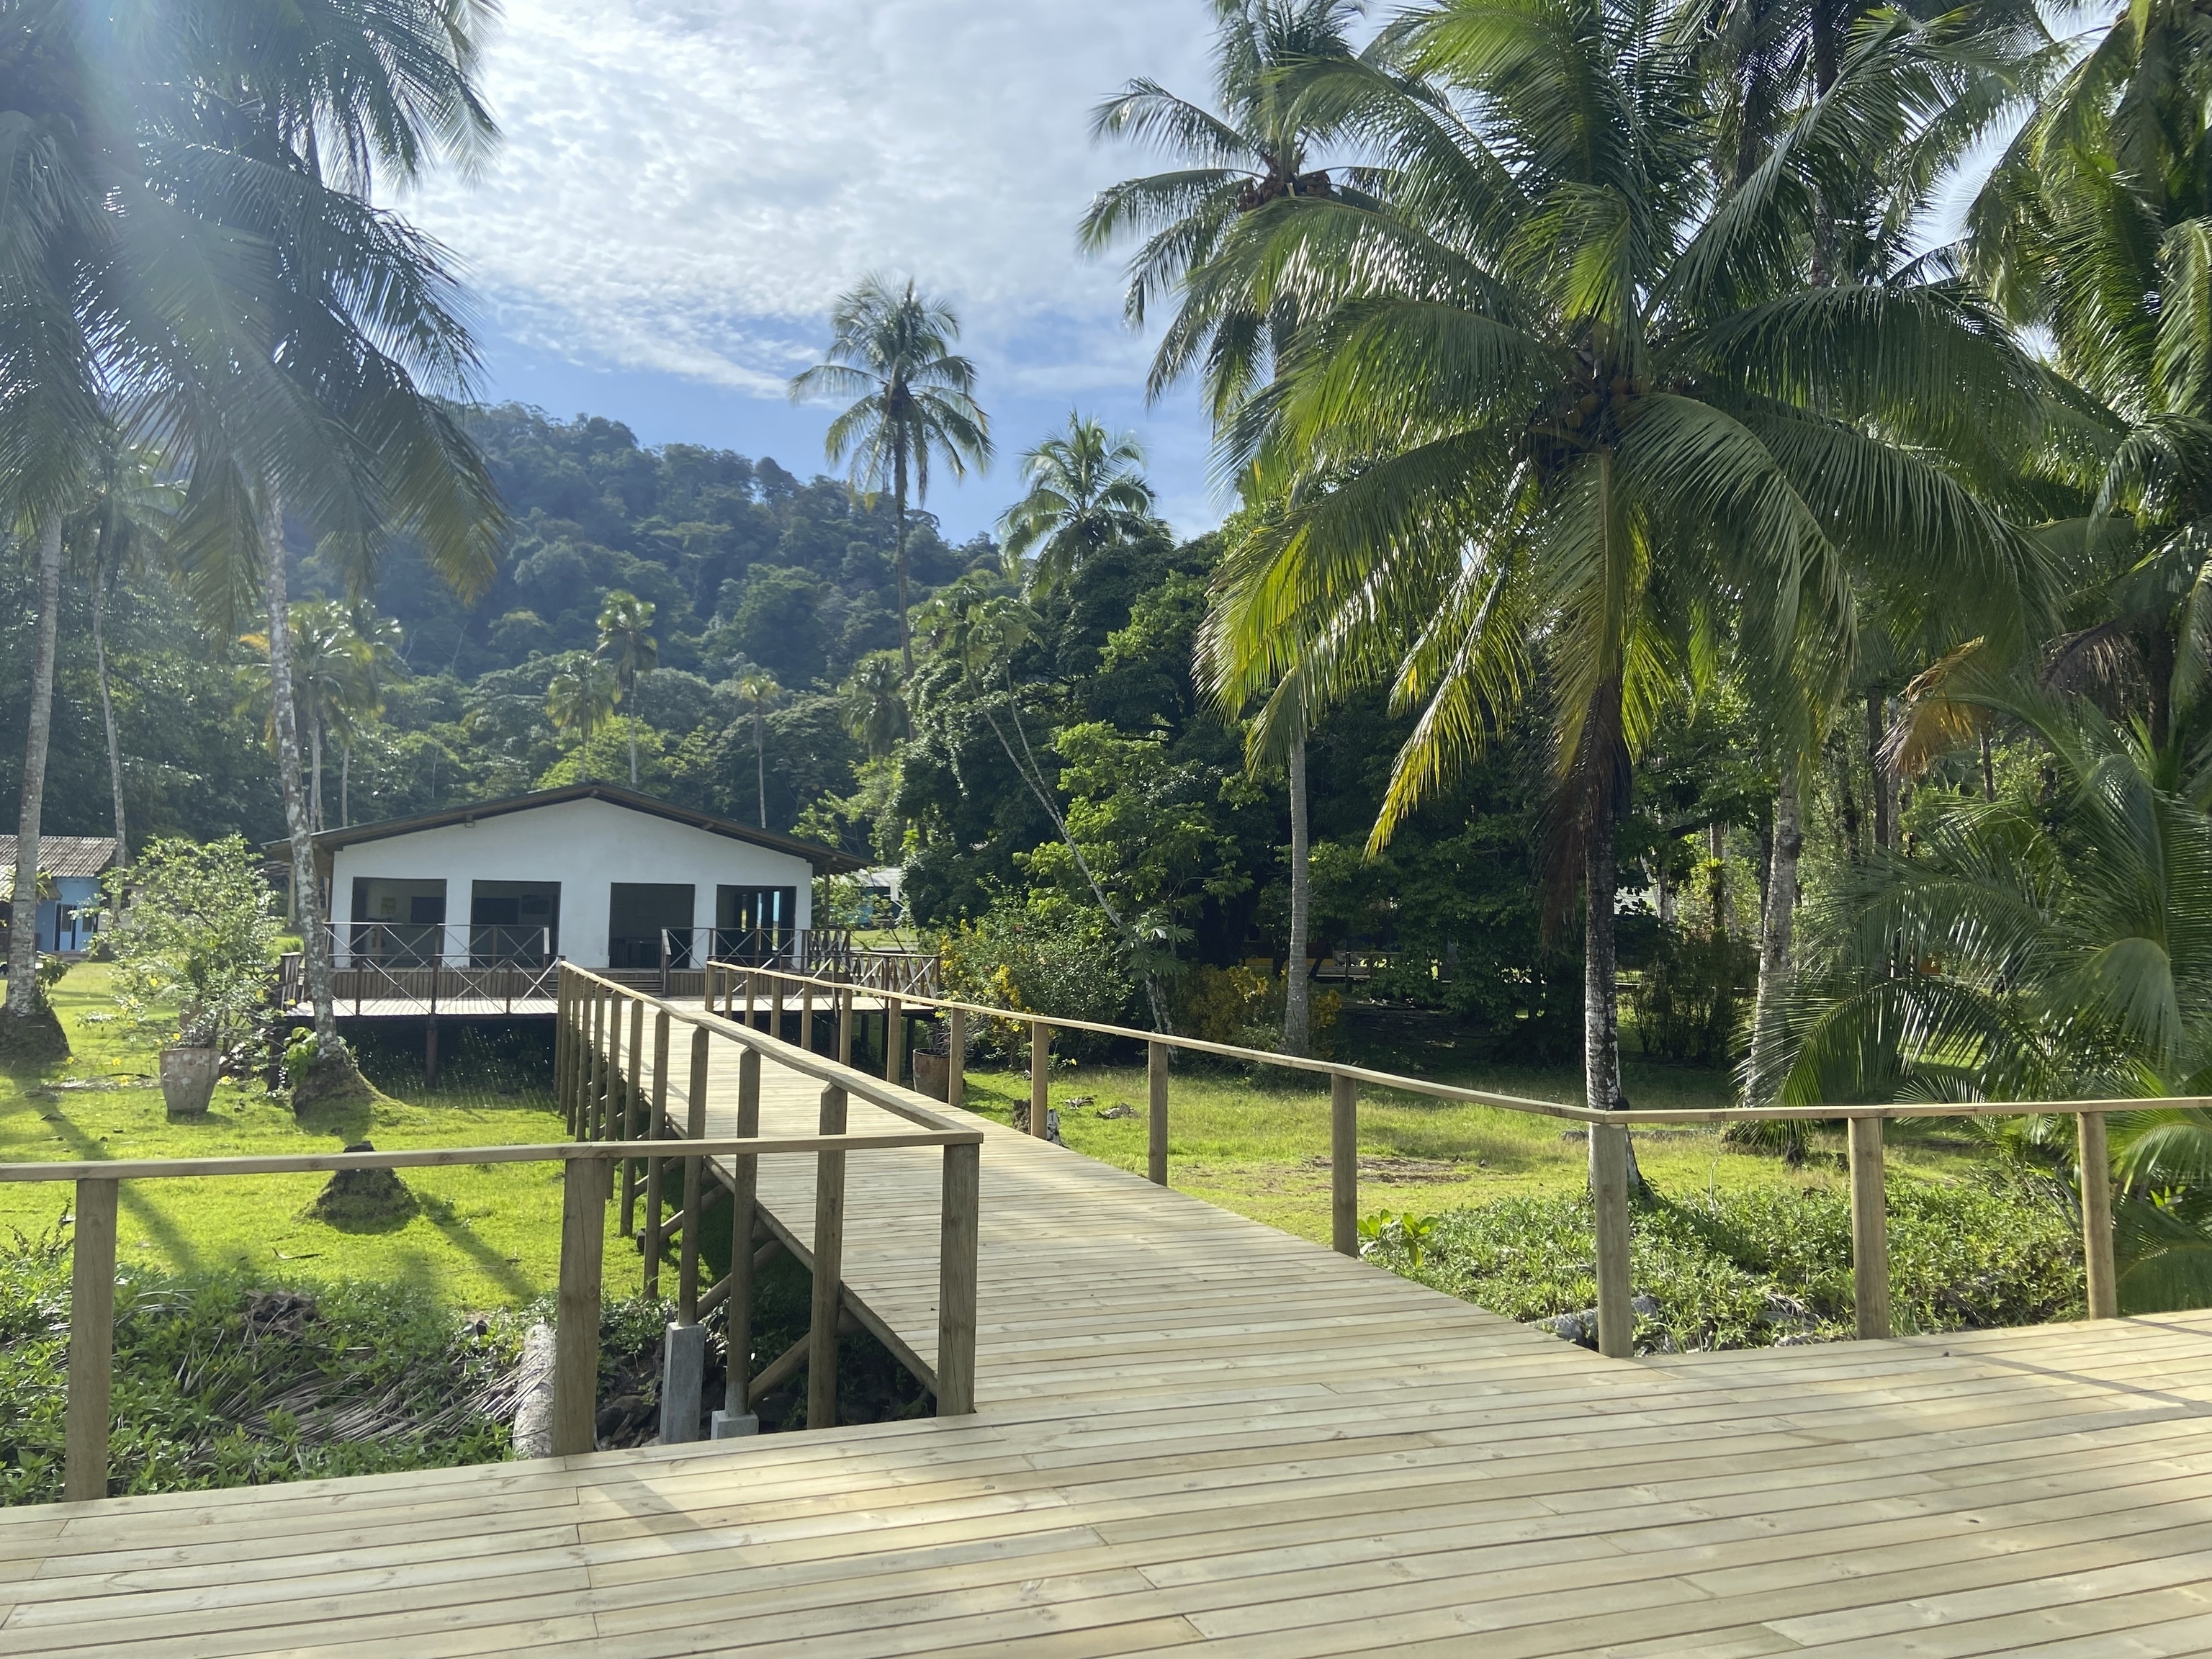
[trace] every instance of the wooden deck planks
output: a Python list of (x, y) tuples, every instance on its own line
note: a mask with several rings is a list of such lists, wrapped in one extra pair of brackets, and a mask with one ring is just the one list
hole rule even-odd
[[(741, 1651), (750, 1656), (1248, 1655), (1611, 1653), (1629, 1659), (1781, 1655), (2183, 1654), (2212, 1648), (2212, 1316), (1614, 1363), (1024, 1135), (985, 1125), (975, 1416), (374, 1480), (0, 1512), (0, 1652), (179, 1656), (532, 1654), (610, 1659)], [(925, 1367), (934, 1358), (938, 1157), (897, 1151), (849, 1162), (848, 1291)], [(811, 1230), (811, 1158), (763, 1159), (761, 1199), (801, 1249)], [(811, 1129), (820, 1085), (770, 1064), (763, 1079), (763, 1132)], [(735, 1045), (718, 1040), (709, 1071), (709, 1133), (734, 1124)], [(854, 1098), (854, 1131), (896, 1121)]]

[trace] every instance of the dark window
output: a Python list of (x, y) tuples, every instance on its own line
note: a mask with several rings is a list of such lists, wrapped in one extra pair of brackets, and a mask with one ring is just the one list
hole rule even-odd
[(478, 881), (472, 883), (471, 902), (471, 955), (472, 965), (485, 966), (507, 963), (541, 964), (559, 953), (560, 884), (549, 882)]
[(716, 934), (714, 945), (716, 959), (746, 962), (763, 962), (790, 948), (796, 928), (798, 889), (793, 886), (760, 887), (723, 885), (717, 889)]
[(662, 964), (665, 933), (670, 966), (689, 966), (696, 892), (691, 884), (612, 884), (610, 889), (609, 967), (617, 969), (657, 968)]

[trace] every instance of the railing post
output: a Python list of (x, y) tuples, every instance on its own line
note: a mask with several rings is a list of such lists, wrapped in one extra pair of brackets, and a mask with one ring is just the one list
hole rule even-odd
[(571, 1034), (569, 1028), (570, 987), (568, 975), (562, 970), (556, 979), (554, 1070), (556, 1098), (564, 1111), (564, 1121), (573, 1122), (568, 1082), (568, 1060), (572, 1047)]
[(118, 1181), (94, 1178), (76, 1182), (70, 1311), (67, 1364), (64, 1500), (80, 1501), (106, 1498), (108, 1486)]
[[(645, 1176), (646, 1216), (643, 1241), (643, 1293), (649, 1297), (657, 1296), (661, 1257), (664, 1246), (663, 1218), (663, 1159), (656, 1155), (647, 1158)], [(668, 1091), (672, 1016), (665, 1008), (656, 1017), (653, 1081), (647, 1139), (660, 1139), (665, 1121)]]
[(951, 1109), (960, 1109), (964, 1103), (964, 1066), (966, 1040), (965, 1010), (955, 1008), (949, 1011), (945, 1104)]
[(939, 1416), (965, 1415), (975, 1410), (975, 1382), (980, 1200), (980, 1145), (944, 1146), (941, 1184), (940, 1274), (936, 1408)]
[(900, 1084), (904, 1068), (905, 1036), (902, 1006), (898, 997), (891, 996), (885, 999), (884, 1029), (884, 1075), (886, 1081), (894, 1085)]
[(2112, 1206), (2112, 1189), (2106, 1120), (2101, 1113), (2079, 1113), (2077, 1136), (2085, 1262), (2087, 1316), (2093, 1319), (2114, 1318), (2118, 1314)]
[[(694, 1155), (684, 1159), (683, 1228), (679, 1261), (678, 1324), (690, 1325), (697, 1323), (699, 1241), (703, 1160)], [(693, 1027), (687, 1101), (687, 1137), (696, 1141), (705, 1138), (710, 1034), (705, 1026)]]
[(778, 973), (771, 979), (770, 995), (770, 1034), (779, 1041), (783, 1041), (786, 988), (781, 974)]
[(1331, 1151), (1332, 1247), (1339, 1255), (1358, 1256), (1358, 1163), (1357, 1085), (1351, 1077), (1340, 1073), (1331, 1073)]
[(568, 1159), (564, 1165), (564, 1200), (556, 1334), (552, 1449), (555, 1455), (572, 1455), (596, 1449), (596, 1399), (599, 1342), (605, 1215), (612, 1160), (586, 1156)]
[[(617, 1138), (626, 1140), (638, 1139), (645, 1085), (643, 1046), (644, 999), (633, 1000), (623, 1115)], [(634, 1237), (635, 1205), (640, 1173), (639, 1160), (629, 1157), (622, 1163), (621, 1237), (626, 1240)]]
[(575, 1134), (577, 1140), (593, 1139), (592, 1124), (599, 1089), (604, 1057), (602, 1047), (605, 1000), (604, 987), (593, 983), (589, 991), (589, 1006), (586, 1024), (586, 1064)]
[(745, 996), (744, 1024), (749, 1029), (757, 1029), (757, 974), (750, 968), (744, 971)]
[[(757, 1158), (742, 1153), (732, 1159), (734, 1190), (729, 1294), (726, 1328), (728, 1376), (727, 1413), (741, 1417), (752, 1413), (749, 1388), (754, 1294), (753, 1243), (757, 1187)], [(758, 1135), (762, 1059), (757, 1050), (745, 1048), (739, 1059), (737, 1136), (750, 1137)]]
[(1051, 1034), (1049, 1024), (1042, 1019), (1031, 1021), (1030, 1133), (1036, 1138), (1048, 1138), (1049, 1123), (1048, 1089)]
[(702, 988), (702, 1011), (709, 1014), (718, 1013), (717, 1003), (718, 993), (724, 970), (710, 963), (705, 966)]
[(813, 1029), (814, 1012), (814, 988), (811, 981), (802, 985), (799, 1046), (811, 1054), (814, 1049)]
[(1892, 1335), (1884, 1162), (1884, 1121), (1877, 1115), (1847, 1120), (1848, 1152), (1850, 1188), (1856, 1335), (1861, 1339), (1882, 1339)]
[[(813, 1261), (808, 1360), (809, 1378), (807, 1426), (811, 1429), (836, 1426), (837, 1393), (837, 1331), (841, 1310), (846, 1154), (840, 1150), (818, 1153), (814, 1215)], [(846, 1133), (848, 1103), (845, 1090), (831, 1085), (822, 1091), (818, 1132), (826, 1136)]]
[(1148, 1178), (1155, 1184), (1164, 1187), (1169, 1183), (1169, 1049), (1165, 1042), (1153, 1041), (1147, 1042), (1148, 1121)]
[(855, 1017), (854, 990), (848, 985), (838, 993), (837, 1060), (840, 1064), (849, 1066), (852, 1063)]
[(1589, 1126), (1598, 1304), (1598, 1342), (1601, 1353), (1613, 1358), (1629, 1358), (1632, 1352), (1635, 1316), (1632, 1304), (1631, 1243), (1627, 1194), (1627, 1132), (1625, 1126), (1594, 1122)]
[(618, 1045), (620, 1009), (617, 994), (610, 988), (601, 987), (599, 1018), (595, 1043), (598, 1065), (595, 1086), (590, 1102), (590, 1117), (585, 1138), (595, 1141), (606, 1139), (610, 1102), (615, 1088), (616, 1050)]

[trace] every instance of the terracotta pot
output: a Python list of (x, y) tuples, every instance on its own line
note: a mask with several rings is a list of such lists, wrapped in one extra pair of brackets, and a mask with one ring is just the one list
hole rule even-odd
[(219, 1049), (210, 1046), (175, 1046), (164, 1048), (161, 1054), (161, 1080), (167, 1111), (173, 1115), (198, 1115), (206, 1113), (219, 1077), (221, 1056)]
[(917, 1091), (941, 1101), (946, 1099), (949, 1073), (949, 1057), (916, 1050), (912, 1055), (913, 1086)]

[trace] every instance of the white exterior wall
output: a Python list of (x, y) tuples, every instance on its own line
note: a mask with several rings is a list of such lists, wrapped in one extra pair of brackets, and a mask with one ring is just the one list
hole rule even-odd
[(718, 886), (795, 886), (799, 927), (811, 927), (811, 865), (807, 860), (601, 800), (586, 799), (500, 813), (468, 823), (432, 828), (341, 848), (333, 855), (331, 896), (337, 922), (349, 921), (353, 883), (357, 878), (445, 881), (447, 923), (467, 923), (473, 883), (480, 881), (560, 883), (560, 954), (580, 966), (597, 969), (607, 966), (611, 886), (616, 883), (690, 884), (695, 889), (693, 926), (713, 928)]

